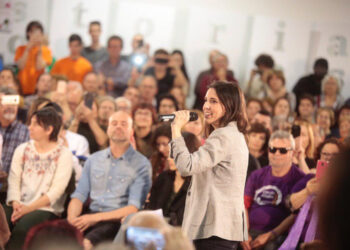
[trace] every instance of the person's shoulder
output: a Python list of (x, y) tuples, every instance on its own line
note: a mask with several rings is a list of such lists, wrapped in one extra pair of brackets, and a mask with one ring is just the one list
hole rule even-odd
[(306, 174), (301, 170), (300, 169), (297, 165), (293, 164), (292, 163), (291, 172), (294, 178), (298, 180), (306, 176)]
[(87, 66), (90, 66), (88, 67), (92, 66), (89, 60), (88, 61), (85, 57), (81, 56), (80, 55), (79, 59), (78, 59), (80, 64)]
[(128, 156), (131, 162), (133, 162), (133, 165), (138, 168), (141, 167), (149, 166), (151, 165), (149, 160), (142, 154), (136, 150), (134, 148), (129, 155), (130, 156)]
[(69, 139), (72, 140), (78, 141), (80, 143), (88, 143), (87, 139), (83, 136), (77, 133), (75, 133), (71, 131), (67, 130), (66, 132)]
[(16, 128), (20, 130), (29, 131), (27, 125), (26, 125), (21, 122), (17, 120), (14, 122), (16, 122), (15, 127), (16, 125)]
[(255, 176), (258, 177), (266, 175), (271, 170), (271, 166), (267, 165), (268, 166), (265, 166), (259, 169), (255, 170), (251, 173), (251, 176)]
[(26, 48), (28, 46), (24, 45), (21, 45), (16, 48), (16, 53), (18, 53), (23, 52)]

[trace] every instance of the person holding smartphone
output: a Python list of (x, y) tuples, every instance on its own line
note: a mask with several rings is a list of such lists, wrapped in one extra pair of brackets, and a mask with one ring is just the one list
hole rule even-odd
[(24, 95), (29, 95), (34, 94), (36, 87), (36, 83), (39, 76), (43, 73), (46, 66), (50, 65), (52, 61), (52, 57), (50, 49), (47, 46), (43, 45), (44, 36), (43, 35), (44, 30), (42, 24), (37, 21), (32, 21), (27, 25), (26, 32), (26, 37), (29, 42), (25, 45), (20, 46), (16, 49), (14, 61), (16, 62), (19, 69), (18, 78), (21, 84), (21, 88)]
[(184, 217), (182, 228), (189, 238), (193, 240), (197, 249), (236, 249), (239, 241), (247, 240), (247, 223), (245, 219), (243, 196), (248, 163), (249, 152), (244, 136), (248, 123), (245, 111), (245, 102), (243, 94), (238, 85), (234, 83), (218, 81), (210, 85), (205, 97), (203, 108), (207, 140), (195, 153), (190, 153), (181, 134), (182, 127), (189, 122), (190, 111), (175, 111), (175, 118), (171, 125), (172, 135), (170, 157), (174, 159), (177, 168), (182, 176), (192, 176), (192, 183), (187, 193)]

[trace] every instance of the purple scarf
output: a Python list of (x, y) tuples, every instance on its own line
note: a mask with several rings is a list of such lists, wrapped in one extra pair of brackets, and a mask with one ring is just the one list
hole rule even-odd
[[(314, 196), (309, 196), (304, 204), (301, 209), (292, 228), (289, 233), (288, 236), (279, 249), (280, 250), (292, 250), (296, 249), (298, 243), (304, 227), (307, 216), (311, 207), (312, 201)], [(315, 239), (317, 222), (317, 212), (314, 208), (312, 211), (312, 215), (310, 223), (307, 229), (305, 238), (305, 242), (310, 242), (314, 240)]]

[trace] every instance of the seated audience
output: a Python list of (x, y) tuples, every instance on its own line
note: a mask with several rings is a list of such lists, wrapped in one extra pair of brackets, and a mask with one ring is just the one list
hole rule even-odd
[[(180, 173), (176, 168), (174, 160), (168, 157), (167, 162), (168, 166), (168, 170), (161, 173), (156, 179), (152, 187), (150, 194), (149, 202), (146, 207), (153, 210), (162, 209), (164, 217), (169, 219), (168, 222), (170, 225), (177, 226), (181, 226), (183, 218), (188, 186), (189, 188), (191, 177), (182, 177)], [(200, 146), (200, 142), (194, 134), (185, 132), (184, 131), (183, 135), (186, 145), (190, 153), (197, 151)]]
[(140, 90), (136, 87), (129, 86), (125, 91), (123, 96), (128, 99), (131, 103), (132, 105), (132, 109), (134, 109), (139, 103), (141, 98), (140, 94)]
[(32, 102), (39, 97), (46, 97), (47, 93), (48, 95), (52, 89), (52, 78), (50, 74), (48, 73), (42, 73), (38, 78), (38, 80), (36, 84), (36, 89), (34, 94), (32, 95), (26, 96), (24, 99), (24, 106), (27, 110), (31, 106)]
[(136, 145), (136, 149), (146, 157), (149, 158), (151, 157), (153, 150), (150, 146), (152, 141), (153, 130), (152, 132), (153, 126), (156, 122), (156, 113), (152, 105), (145, 103), (141, 103), (133, 110), (134, 130), (134, 136)]
[(144, 73), (144, 75), (150, 75), (154, 77), (157, 81), (157, 86), (158, 90), (157, 97), (161, 96), (160, 95), (168, 93), (172, 87), (176, 86), (181, 87), (188, 85), (186, 78), (183, 73), (179, 64), (169, 64), (169, 54), (166, 50), (162, 49), (155, 50), (153, 62), (154, 66), (149, 67)]
[[(74, 115), (75, 113), (77, 108), (81, 102), (83, 98), (83, 90), (82, 86), (79, 82), (73, 81), (69, 81), (67, 87), (67, 100), (70, 110)], [(72, 116), (71, 118), (73, 118)]]
[(59, 60), (55, 63), (50, 73), (53, 74), (60, 74), (66, 76), (68, 80), (75, 81), (82, 83), (84, 78), (87, 73), (92, 71), (93, 69), (91, 64), (88, 60), (81, 56), (81, 52), (83, 44), (82, 40), (80, 36), (76, 34), (72, 34), (69, 38), (69, 46), (70, 54), (69, 56)]
[(251, 124), (257, 123), (261, 124), (270, 131), (270, 133), (272, 132), (272, 128), (271, 117), (270, 113), (264, 110), (262, 110), (257, 113), (256, 114), (251, 121)]
[(246, 109), (248, 121), (251, 122), (254, 117), (257, 113), (263, 109), (261, 100), (256, 98), (250, 98), (247, 102), (246, 107), (247, 105)]
[(229, 70), (228, 67), (228, 61), (226, 55), (219, 53), (220, 54), (216, 54), (213, 58), (213, 71), (208, 74), (204, 76), (199, 84), (199, 89), (197, 97), (196, 104), (199, 106), (194, 107), (200, 109), (203, 107), (205, 95), (207, 91), (209, 85), (215, 81), (221, 80), (222, 81), (237, 82), (237, 81), (233, 76)]
[(342, 83), (341, 79), (334, 75), (327, 74), (323, 79), (321, 83), (321, 93), (319, 97), (318, 95), (317, 102), (317, 106), (320, 107), (327, 107), (331, 108), (335, 111), (339, 109), (343, 104), (344, 103), (344, 99), (342, 96), (341, 91), (342, 87)]
[[(118, 231), (120, 226), (120, 220), (130, 214), (136, 212), (142, 207), (151, 186), (151, 167), (149, 161), (139, 153), (133, 149), (130, 143), (130, 139), (132, 135), (132, 119), (127, 113), (120, 111), (115, 113), (110, 117), (108, 129), (107, 133), (110, 141), (110, 147), (102, 151), (97, 152), (90, 157), (85, 164), (82, 175), (76, 190), (72, 195), (72, 199), (69, 204), (68, 211), (68, 221), (79, 230), (84, 232), (84, 246), (88, 249), (102, 241), (113, 239)], [(89, 197), (91, 200), (89, 207), (90, 214), (82, 215), (83, 204)]]
[(317, 146), (327, 138), (331, 138), (331, 127), (334, 125), (335, 121), (334, 113), (332, 109), (327, 107), (321, 108), (323, 107), (319, 108), (318, 108), (316, 116), (316, 123), (314, 127), (315, 143), (316, 147)]
[(273, 131), (274, 130), (289, 130), (291, 126), (291, 122), (294, 121), (294, 115), (290, 105), (289, 100), (285, 97), (281, 97), (276, 100), (276, 101), (273, 107), (272, 112), (273, 117), (272, 122)]
[(63, 206), (66, 198), (65, 191), (72, 174), (72, 155), (68, 148), (58, 142), (58, 136), (62, 122), (61, 118), (52, 107), (48, 107), (35, 112), (32, 116), (29, 128), (31, 140), (21, 145), (15, 150), (8, 180), (9, 184), (5, 209), (7, 218), (12, 234), (8, 245), (8, 249), (20, 249), (23, 244), (26, 234), (31, 227), (44, 221), (57, 218), (64, 210)]
[(83, 48), (81, 55), (84, 57), (93, 65), (97, 62), (105, 59), (108, 58), (108, 53), (106, 49), (100, 44), (101, 28), (101, 23), (98, 21), (91, 21), (89, 25), (89, 34), (91, 38), (91, 45)]
[(169, 145), (168, 145), (171, 139), (171, 128), (169, 123), (162, 123), (155, 129), (153, 133), (152, 144), (153, 152), (150, 160), (152, 165), (152, 180), (154, 181), (158, 175), (166, 169), (167, 160), (169, 156), (170, 150)]
[(293, 151), (295, 147), (295, 143), (292, 135), (285, 131), (276, 131), (271, 136), (269, 142), (269, 151), (268, 156), (270, 165), (262, 168), (253, 172), (248, 179), (245, 190), (245, 204), (249, 219), (249, 240), (242, 243), (245, 249), (257, 248), (264, 249), (277, 249), (282, 242), (286, 233), (294, 220), (294, 216), (290, 213), (289, 209), (285, 204), (285, 200), (290, 193), (293, 187), (305, 174), (301, 171), (292, 163)]
[(186, 95), (185, 95), (183, 90), (179, 87), (174, 87), (170, 90), (169, 95), (170, 93), (173, 97), (174, 96), (178, 103), (179, 109), (180, 110), (185, 110), (187, 109), (186, 104)]
[(71, 225), (65, 220), (55, 220), (53, 221), (44, 222), (31, 228), (26, 236), (25, 243), (23, 247), (24, 250), (56, 250), (60, 249), (79, 250), (83, 250), (83, 236), (81, 232)]
[(108, 58), (99, 61), (94, 65), (95, 71), (99, 74), (102, 79), (102, 83), (106, 88), (107, 94), (116, 97), (122, 96), (127, 86), (128, 81), (130, 77), (131, 71), (131, 65), (126, 61), (121, 59), (121, 52), (123, 48), (123, 41), (121, 37), (113, 35), (108, 40), (107, 44)]
[(256, 58), (255, 63), (256, 68), (251, 71), (250, 77), (247, 84), (246, 85), (246, 89), (245, 93), (247, 97), (252, 98), (258, 98), (260, 94), (266, 90), (267, 86), (267, 79), (271, 71), (273, 70), (274, 66), (274, 62), (273, 58), (269, 55), (265, 54), (261, 54)]
[(104, 86), (101, 85), (98, 79), (98, 75), (94, 72), (88, 72), (84, 77), (82, 84), (84, 91), (91, 93), (92, 93), (97, 96), (102, 95), (104, 95)]
[(29, 95), (34, 94), (38, 77), (44, 72), (46, 66), (50, 65), (52, 61), (52, 57), (50, 49), (44, 45), (44, 37), (43, 35), (44, 31), (43, 27), (41, 23), (37, 21), (31, 21), (26, 28), (26, 38), (28, 42), (26, 45), (20, 46), (16, 48), (15, 56), (14, 60), (19, 68), (18, 76), (21, 86), (21, 90), (23, 95)]
[(314, 161), (315, 139), (312, 126), (308, 121), (302, 120), (295, 120), (294, 125), (300, 126), (300, 136), (296, 138), (295, 139), (296, 143), (295, 152), (293, 159), (293, 163), (297, 164), (302, 171), (306, 174), (310, 172), (310, 169), (312, 169), (316, 167), (316, 162)]
[(323, 58), (320, 58), (315, 61), (313, 69), (314, 73), (303, 77), (298, 80), (293, 89), (294, 94), (295, 94), (298, 99), (298, 102), (300, 97), (306, 94), (308, 94), (314, 97), (319, 96), (321, 93), (321, 82), (324, 76), (327, 74), (328, 70), (328, 64), (327, 60)]
[[(254, 157), (254, 158), (258, 160), (260, 168), (268, 165), (268, 151), (267, 153), (269, 139), (270, 135), (270, 131), (263, 125), (259, 123), (253, 123), (250, 128), (247, 135), (248, 141), (248, 147), (250, 155)], [(249, 166), (248, 169), (248, 176), (254, 169), (249, 169)]]
[[(18, 110), (18, 104), (4, 104), (0, 101), (0, 131), (3, 139), (1, 161), (2, 169), (0, 172), (3, 177), (4, 182), (0, 190), (0, 202), (4, 201), (6, 196), (6, 190), (7, 186), (6, 181), (6, 177), (9, 172), (14, 152), (17, 147), (24, 142), (29, 141), (29, 132), (27, 126), (21, 123), (16, 119)], [(0, 87), (0, 100), (1, 100), (4, 95), (10, 95), (17, 94), (12, 90), (5, 87)]]
[(181, 70), (181, 72), (184, 78), (182, 79), (186, 81), (182, 87), (183, 88), (179, 87), (184, 95), (185, 96), (188, 94), (190, 81), (189, 78), (186, 67), (185, 62), (184, 55), (182, 51), (180, 50), (175, 50), (171, 53), (170, 58), (169, 66), (172, 68), (172, 74), (176, 75), (177, 74), (176, 72), (177, 70)]
[(315, 101), (313, 97), (310, 95), (306, 94), (300, 97), (299, 98), (299, 104), (297, 108), (298, 118), (301, 119), (305, 120), (311, 123), (314, 123), (315, 115)]
[[(303, 242), (310, 242), (320, 238), (317, 228), (312, 226), (317, 225), (317, 217), (315, 211), (315, 196), (319, 193), (320, 184), (322, 184), (321, 178), (319, 175), (316, 179), (314, 174), (309, 174), (303, 178), (294, 186), (288, 203), (290, 206), (292, 211), (300, 210), (292, 228), (287, 238), (283, 244), (281, 249), (295, 249)], [(324, 161), (331, 162), (334, 157), (341, 151), (341, 145), (337, 139), (328, 139), (318, 147), (315, 158)]]
[(105, 132), (101, 127), (98, 122), (98, 110), (96, 101), (95, 99), (90, 110), (85, 104), (83, 100), (76, 109), (75, 115), (73, 119), (69, 128), (70, 131), (77, 133), (83, 136), (87, 139), (89, 143), (90, 153), (93, 153), (107, 146), (108, 140), (107, 134)]
[(350, 135), (350, 117), (345, 117), (339, 120), (339, 132), (340, 136), (339, 140), (342, 142), (344, 142)]
[(115, 98), (116, 110), (117, 111), (124, 111), (130, 114), (131, 114), (132, 110), (132, 104), (130, 100), (123, 96), (122, 96)]
[(265, 88), (265, 92), (263, 93), (263, 97), (267, 99), (268, 102), (272, 105), (274, 105), (278, 98), (285, 97), (288, 101), (290, 105), (292, 110), (295, 110), (296, 100), (294, 93), (288, 92), (285, 85), (286, 85), (286, 81), (284, 76), (283, 71), (277, 70), (273, 70), (269, 75), (267, 78), (267, 88)]
[(140, 102), (147, 103), (149, 103), (152, 104), (155, 108), (156, 104), (156, 98), (158, 91), (157, 81), (156, 81), (155, 77), (148, 75), (142, 77), (139, 87), (140, 95)]
[(336, 121), (334, 125), (331, 129), (331, 136), (339, 138), (339, 121), (344, 118), (346, 117), (350, 117), (350, 102), (349, 104), (345, 104), (335, 113), (337, 118), (336, 117)]
[(21, 93), (21, 89), (19, 85), (18, 81), (16, 77), (13, 69), (9, 67), (4, 67), (0, 72), (0, 87), (7, 87), (11, 89), (14, 89), (16, 92)]
[(191, 110), (191, 112), (193, 112), (197, 113), (198, 117), (198, 119), (194, 121), (189, 122), (184, 125), (183, 130), (184, 132), (188, 132), (194, 134), (201, 143), (201, 145), (203, 145), (205, 141), (204, 136), (204, 115), (202, 111), (198, 110)]
[(108, 96), (104, 96), (98, 99), (98, 111), (97, 118), (98, 124), (102, 129), (105, 133), (107, 131), (108, 123), (109, 123), (109, 119), (112, 114), (117, 111), (117, 105), (115, 101), (112, 97)]
[(172, 114), (174, 112), (179, 110), (178, 104), (176, 98), (169, 94), (165, 94), (165, 95), (160, 96), (157, 102), (157, 111), (158, 115)]

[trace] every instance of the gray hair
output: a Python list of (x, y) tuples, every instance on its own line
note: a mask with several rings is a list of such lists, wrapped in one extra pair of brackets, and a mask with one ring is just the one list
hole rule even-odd
[(270, 135), (269, 144), (268, 142), (269, 146), (270, 146), (273, 140), (278, 139), (288, 139), (290, 141), (291, 147), (294, 151), (295, 147), (295, 141), (291, 133), (290, 133), (286, 131), (280, 130), (276, 130), (278, 131), (273, 132), (271, 136)]
[(332, 78), (336, 81), (337, 85), (337, 94), (339, 94), (343, 85), (343, 81), (337, 76), (333, 74), (327, 74), (322, 80), (321, 85), (322, 93), (324, 93), (324, 88), (326, 83)]
[(6, 86), (1, 86), (0, 89), (0, 93), (3, 93), (5, 95), (16, 95), (18, 94), (16, 90), (13, 89)]
[(131, 101), (130, 103), (130, 100), (123, 96), (120, 97), (116, 98), (115, 101), (116, 106), (116, 110), (118, 110), (118, 103), (122, 102), (126, 103), (127, 106), (130, 111), (132, 107)]
[(99, 96), (101, 97), (97, 97), (97, 101), (98, 105), (99, 108), (101, 104), (106, 101), (111, 101), (109, 102), (113, 103), (115, 112), (117, 110), (117, 106), (115, 102), (113, 97), (109, 96)]

